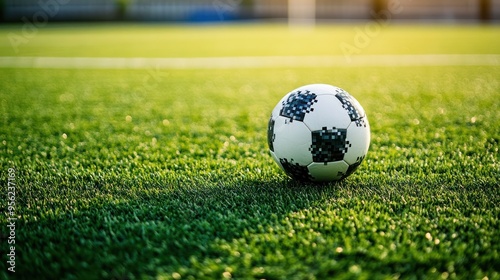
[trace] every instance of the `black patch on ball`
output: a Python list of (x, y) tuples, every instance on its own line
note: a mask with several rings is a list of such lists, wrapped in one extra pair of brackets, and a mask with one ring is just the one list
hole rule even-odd
[(362, 112), (361, 108), (357, 108), (357, 103), (352, 101), (353, 97), (346, 92), (342, 90), (337, 92), (336, 96), (342, 104), (342, 107), (347, 111), (350, 118), (358, 127), (365, 126), (366, 128), (366, 124), (363, 118)]
[(355, 163), (349, 166), (348, 169), (345, 174), (344, 173), (341, 179), (343, 179), (347, 177), (351, 174), (359, 167), (363, 160), (364, 160), (365, 156), (360, 156), (362, 157), (358, 157)]
[(312, 131), (312, 144), (309, 149), (312, 154), (314, 162), (323, 162), (326, 166), (327, 162), (339, 161), (343, 159), (348, 150), (351, 145), (346, 139), (347, 133), (347, 129), (339, 129), (334, 127), (331, 129), (327, 129), (327, 127), (324, 127), (320, 130)]
[(282, 105), (284, 105), (280, 111), (280, 116), (286, 117), (290, 119), (290, 122), (293, 122), (293, 120), (303, 121), (306, 114), (311, 112), (315, 109), (312, 108), (313, 104), (318, 102), (316, 94), (309, 92), (311, 91), (305, 90), (307, 91), (298, 91), (294, 93), (290, 94), (286, 101), (283, 101)]
[(290, 161), (284, 158), (282, 159), (280, 158), (279, 160), (284, 169), (285, 169), (286, 173), (294, 179), (302, 181), (309, 181), (313, 180), (313, 178), (309, 173), (307, 166), (302, 166), (297, 163), (293, 163), (293, 159)]
[(366, 127), (366, 125), (365, 118), (361, 118), (354, 121), (354, 122), (357, 127)]
[(267, 137), (269, 149), (272, 151), (274, 151), (274, 147), (273, 143), (275, 139), (274, 128), (275, 124), (275, 120), (271, 119), (273, 118), (271, 117), (268, 124), (268, 132)]

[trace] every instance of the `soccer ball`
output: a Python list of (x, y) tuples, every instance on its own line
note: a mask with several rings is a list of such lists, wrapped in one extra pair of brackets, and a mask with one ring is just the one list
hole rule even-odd
[(368, 120), (364, 110), (357, 100), (341, 88), (325, 84), (312, 84), (300, 87), (292, 91), (283, 97), (274, 108), (268, 124), (268, 143), (271, 156), (285, 173), (294, 179), (303, 181), (324, 182), (342, 180), (356, 170), (366, 156), (370, 141), (370, 130)]

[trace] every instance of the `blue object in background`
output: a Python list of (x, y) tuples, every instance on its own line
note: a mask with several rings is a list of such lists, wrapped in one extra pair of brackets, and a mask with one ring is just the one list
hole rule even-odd
[(215, 7), (202, 7), (198, 9), (193, 10), (188, 16), (187, 14), (186, 21), (191, 22), (201, 23), (206, 22), (211, 22), (230, 21), (239, 19), (237, 12), (226, 9), (219, 9)]

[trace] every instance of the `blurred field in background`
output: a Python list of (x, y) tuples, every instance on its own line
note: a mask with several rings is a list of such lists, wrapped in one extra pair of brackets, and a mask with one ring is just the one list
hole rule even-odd
[(193, 57), (216, 56), (296, 56), (311, 55), (344, 55), (343, 44), (358, 50), (358, 54), (497, 54), (500, 47), (500, 26), (457, 25), (392, 25), (380, 27), (377, 32), (367, 32), (368, 27), (376, 30), (368, 23), (353, 25), (320, 25), (313, 29), (291, 29), (282, 24), (252, 24), (193, 26), (171, 25), (109, 24), (82, 24), (51, 24), (29, 37), (23, 36), (22, 25), (0, 25), (0, 53), (5, 56), (117, 57)]

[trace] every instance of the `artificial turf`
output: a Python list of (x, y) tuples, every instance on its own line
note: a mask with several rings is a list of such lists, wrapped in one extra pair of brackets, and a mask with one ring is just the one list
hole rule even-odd
[[(430, 66), (426, 67), (351, 67), (236, 69), (130, 70), (52, 69), (0, 69), (2, 205), (6, 210), (8, 169), (15, 168), (16, 190), (14, 213), (17, 218), (15, 234), (16, 273), (7, 272), (8, 231), (2, 226), (2, 258), (0, 276), (30, 279), (96, 279), (109, 278), (212, 279), (229, 278), (284, 279), (392, 279), (396, 278), (467, 279), (499, 279), (500, 223), (500, 154), (500, 66)], [(330, 83), (342, 87), (356, 97), (366, 110), (371, 127), (372, 139), (368, 156), (358, 170), (343, 182), (319, 185), (299, 183), (287, 178), (267, 153), (267, 120), (276, 102), (291, 89), (314, 82)], [(124, 36), (127, 26), (91, 27), (70, 26), (44, 29), (24, 47), (38, 50), (32, 44), (37, 40), (57, 46), (57, 36), (71, 36), (71, 32), (102, 32), (103, 44), (94, 43), (87, 49), (69, 49), (60, 55), (87, 56), (89, 48), (109, 54), (116, 28), (124, 30), (116, 36)], [(497, 45), (498, 28), (476, 26), (426, 26), (430, 34), (441, 28), (456, 32), (445, 36), (468, 39), (470, 28)], [(203, 27), (205, 32), (228, 32), (237, 38), (243, 30), (253, 30), (256, 38), (263, 30), (280, 38), (287, 27), (257, 25), (237, 27)], [(426, 27), (394, 26), (373, 40), (374, 46), (385, 40), (395, 47), (410, 29), (426, 30)], [(325, 36), (328, 29), (354, 30), (352, 26), (322, 26), (318, 32), (304, 31), (301, 36)], [(495, 53), (478, 42), (463, 48), (465, 53)], [(117, 56), (140, 56), (137, 45), (135, 50), (116, 51)], [(131, 26), (155, 32), (173, 27), (149, 26)], [(432, 43), (450, 53), (456, 51), (447, 40), (442, 44)], [(177, 46), (179, 55), (196, 56), (195, 52), (183, 49), (182, 44)], [(302, 44), (288, 55), (305, 54), (306, 47)], [(207, 54), (217, 56), (228, 42), (217, 42), (223, 46)], [(48, 57), (51, 48), (42, 46), (38, 54)], [(12, 26), (2, 28), (3, 35), (20, 29)], [(186, 32), (198, 32), (199, 27), (190, 26)], [(1, 216), (2, 224), (7, 224), (7, 213)], [(366, 53), (379, 53), (368, 46)], [(234, 55), (249, 54), (239, 49)], [(157, 56), (166, 55), (159, 47)]]

